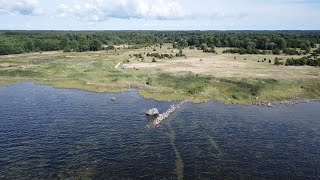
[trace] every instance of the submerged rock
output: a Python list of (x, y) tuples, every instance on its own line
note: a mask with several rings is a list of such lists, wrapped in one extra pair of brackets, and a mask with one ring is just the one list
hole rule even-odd
[(151, 116), (155, 116), (159, 115), (159, 112), (157, 108), (155, 108), (148, 110), (146, 113), (146, 115)]

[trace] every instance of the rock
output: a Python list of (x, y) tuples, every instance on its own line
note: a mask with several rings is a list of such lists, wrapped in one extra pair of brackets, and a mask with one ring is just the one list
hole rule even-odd
[(146, 112), (146, 115), (151, 116), (155, 116), (159, 115), (159, 113), (158, 109), (154, 108), (149, 110)]
[(267, 104), (268, 107), (272, 107), (272, 104), (270, 103)]
[(116, 99), (117, 98), (113, 97), (112, 96), (111, 101), (116, 101)]

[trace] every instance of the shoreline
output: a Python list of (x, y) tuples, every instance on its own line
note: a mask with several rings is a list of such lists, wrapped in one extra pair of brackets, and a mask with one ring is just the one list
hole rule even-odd
[[(290, 105), (306, 103), (320, 102), (320, 98), (309, 99), (305, 99), (301, 98), (301, 99), (296, 98), (292, 99), (286, 99), (273, 101), (253, 102), (248, 101), (244, 102), (235, 102), (229, 99), (225, 101), (218, 100), (214, 99), (204, 99), (198, 96), (192, 96), (192, 98), (187, 98), (183, 99), (179, 98), (175, 99), (170, 98), (166, 98), (166, 96), (161, 96), (161, 98), (154, 96), (147, 95), (142, 92), (143, 91), (154, 93), (154, 90), (158, 90), (157, 87), (138, 85), (134, 85), (130, 84), (126, 86), (125, 85), (119, 86), (114, 86), (106, 85), (101, 89), (97, 88), (100, 87), (93, 84), (88, 84), (84, 85), (78, 81), (72, 81), (77, 83), (71, 85), (63, 84), (56, 84), (57, 81), (38, 80), (36, 77), (35, 79), (31, 80), (30, 79), (22, 80), (6, 81), (0, 78), (0, 86), (9, 86), (21, 83), (32, 83), (36, 85), (41, 85), (48, 86), (59, 89), (70, 89), (81, 90), (89, 92), (98, 93), (121, 93), (136, 90), (138, 95), (146, 99), (152, 99), (158, 101), (166, 102), (175, 101), (189, 101), (193, 103), (200, 104), (204, 103), (213, 102), (220, 103), (226, 105), (246, 105), (248, 106), (252, 105), (259, 106), (272, 107), (275, 105)], [(158, 91), (157, 93), (162, 94)]]
[[(170, 59), (162, 58), (152, 63), (152, 57), (146, 55), (154, 52), (162, 54), (169, 53), (179, 53), (177, 49), (174, 49), (167, 43), (163, 48), (155, 47), (132, 49), (123, 48), (114, 53), (106, 53), (106, 51), (76, 53), (56, 52), (52, 54), (26, 54), (22, 57), (18, 56), (1, 57), (0, 70), (0, 85), (8, 85), (20, 82), (31, 82), (48, 85), (58, 88), (75, 89), (80, 89), (92, 92), (123, 92), (132, 89), (139, 89), (139, 95), (145, 98), (161, 101), (178, 101), (189, 100), (195, 103), (203, 103), (211, 100), (225, 104), (262, 105), (268, 106), (268, 103), (280, 102), (284, 103), (307, 102), (311, 100), (320, 99), (320, 84), (319, 80), (320, 74), (318, 67), (295, 67), (277, 66), (267, 62), (257, 62), (263, 59), (288, 58), (288, 56), (262, 55), (243, 55), (223, 54), (222, 52), (226, 48), (216, 48), (218, 54), (205, 53), (196, 49), (182, 49), (186, 57), (175, 57)], [(141, 54), (143, 58), (131, 58)], [(126, 63), (122, 67), (118, 63)]]

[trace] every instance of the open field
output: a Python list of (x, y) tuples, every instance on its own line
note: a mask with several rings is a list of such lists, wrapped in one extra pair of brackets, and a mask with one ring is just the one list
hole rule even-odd
[[(182, 50), (186, 57), (175, 57), (171, 59), (154, 59), (158, 62), (152, 62), (153, 57), (147, 57), (146, 53), (172, 54), (174, 55), (180, 51), (168, 45), (161, 47), (157, 46), (138, 49), (127, 49), (127, 46), (120, 46), (115, 50), (82, 53), (76, 52), (67, 53), (61, 52), (50, 52), (0, 56), (0, 85), (8, 85), (16, 82), (31, 81), (38, 83), (47, 84), (62, 88), (76, 88), (99, 92), (115, 92), (135, 88), (141, 89), (140, 93), (145, 97), (161, 100), (182, 100), (186, 99), (198, 102), (209, 100), (215, 100), (227, 103), (255, 103), (299, 99), (318, 99), (320, 95), (320, 69), (316, 67), (303, 66), (297, 67), (276, 66), (272, 64), (276, 57), (286, 59), (296, 56), (276, 55), (252, 55), (222, 54), (223, 48), (217, 48), (217, 54), (209, 53), (187, 48)], [(134, 57), (134, 54), (142, 54), (143, 59)], [(264, 62), (260, 62), (264, 59), (268, 60)]]
[[(319, 68), (315, 68), (306, 66), (300, 67), (296, 67), (274, 66), (274, 61), (275, 57), (281, 58), (285, 60), (292, 57), (299, 58), (299, 56), (273, 55), (250, 55), (222, 54), (223, 48), (219, 48), (217, 55), (201, 53), (203, 52), (196, 50), (185, 49), (184, 52), (187, 56), (187, 58), (182, 58), (175, 60), (167, 59), (169, 60), (163, 60), (158, 63), (152, 63), (151, 60), (144, 62), (134, 62), (129, 64), (130, 69), (135, 67), (142, 69), (155, 68), (163, 71), (172, 73), (181, 72), (191, 72), (197, 74), (211, 75), (215, 77), (226, 78), (231, 78), (235, 77), (242, 78), (268, 78), (289, 80), (302, 79), (308, 79), (319, 78), (320, 72)], [(256, 62), (264, 60), (266, 58), (266, 62)], [(268, 62), (269, 58), (273, 63)]]

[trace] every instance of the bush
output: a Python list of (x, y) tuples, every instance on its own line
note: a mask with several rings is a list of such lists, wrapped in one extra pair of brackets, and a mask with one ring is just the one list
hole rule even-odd
[(66, 46), (63, 51), (64, 52), (71, 52), (72, 50), (70, 46)]
[(310, 57), (304, 57), (297, 59), (291, 58), (287, 59), (285, 65), (288, 66), (306, 66), (304, 65), (313, 66), (320, 66), (320, 59), (313, 59)]
[(244, 48), (241, 48), (237, 49), (228, 49), (223, 51), (223, 53), (229, 53), (236, 54), (234, 53), (245, 54), (264, 54), (267, 52), (265, 51), (261, 51), (257, 49), (249, 49), (249, 50)]
[(287, 48), (283, 50), (283, 54), (284, 53), (288, 55), (301, 55), (301, 53), (295, 49), (293, 48)]
[(276, 57), (274, 61), (274, 65), (280, 66), (278, 65), (284, 65), (284, 62), (281, 62), (279, 58)]
[(280, 49), (274, 49), (272, 52), (272, 54), (278, 55), (282, 53), (281, 52)]

